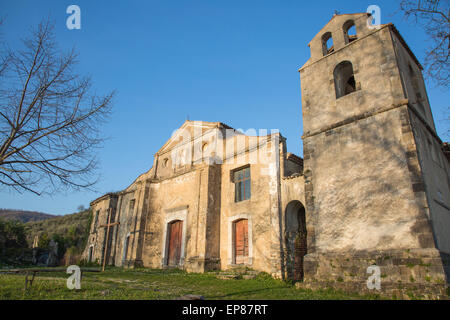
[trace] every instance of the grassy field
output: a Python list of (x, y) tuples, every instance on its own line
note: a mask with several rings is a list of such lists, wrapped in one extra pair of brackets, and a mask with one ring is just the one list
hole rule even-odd
[(378, 296), (367, 296), (351, 295), (331, 290), (314, 291), (297, 289), (291, 284), (272, 278), (266, 274), (260, 274), (255, 279), (245, 280), (241, 279), (225, 280), (218, 279), (214, 273), (198, 274), (188, 273), (178, 270), (123, 269), (111, 268), (102, 273), (84, 273), (80, 290), (69, 290), (66, 286), (66, 282), (69, 275), (64, 273), (42, 273), (37, 275), (31, 288), (24, 292), (25, 274), (0, 274), (0, 299), (94, 299), (175, 299), (187, 294), (203, 295), (206, 300), (221, 299), (291, 299), (295, 300), (350, 299), (374, 299)]

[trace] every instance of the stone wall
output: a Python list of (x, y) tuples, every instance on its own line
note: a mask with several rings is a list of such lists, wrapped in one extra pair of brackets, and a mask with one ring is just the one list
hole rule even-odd
[[(90, 248), (92, 248), (92, 258), (91, 262), (95, 262), (102, 263), (103, 261), (105, 246), (105, 242), (107, 230), (104, 226), (108, 223), (108, 215), (111, 211), (111, 222), (115, 221), (116, 214), (117, 198), (118, 198), (116, 194), (107, 194), (95, 200), (91, 204), (91, 214), (93, 215), (90, 228), (90, 232), (85, 249), (82, 255), (82, 260), (88, 261), (89, 257)], [(114, 249), (112, 240), (113, 228), (111, 227), (108, 247), (107, 257), (109, 257)], [(107, 261), (108, 265), (112, 261)]]
[(410, 109), (409, 116), (411, 123), (411, 127), (417, 147), (417, 162), (420, 162), (420, 168), (423, 175), (423, 191), (426, 195), (427, 199), (427, 214), (432, 223), (433, 232), (437, 248), (446, 254), (450, 254), (450, 234), (449, 230), (450, 222), (450, 188), (449, 184), (450, 170), (450, 165), (441, 149), (441, 143), (439, 139), (432, 135), (420, 119), (420, 115)]
[[(428, 299), (445, 298), (447, 285), (443, 270), (443, 265), (438, 249), (405, 249), (403, 250), (382, 250), (335, 253), (316, 253), (308, 254), (305, 258), (305, 279), (310, 279), (297, 285), (301, 288), (322, 289), (329, 287), (349, 292), (357, 292), (363, 294), (376, 294), (391, 298), (400, 298), (404, 299), (413, 298), (423, 298)], [(367, 283), (373, 271), (368, 273), (369, 266), (378, 266), (380, 270), (380, 289), (373, 288), (369, 289)]]
[[(197, 171), (191, 171), (161, 181), (151, 180), (148, 204), (149, 205), (146, 223), (146, 234), (144, 242), (143, 257), (144, 266), (154, 268), (159, 268), (164, 267), (166, 234), (168, 225), (173, 219), (181, 219), (186, 227), (185, 242), (185, 253), (184, 257), (188, 257), (198, 256), (199, 248), (199, 240), (197, 230), (197, 226), (202, 205), (200, 191), (204, 184), (201, 180), (205, 174), (199, 170)], [(184, 258), (182, 264), (184, 265)]]
[[(256, 270), (263, 271), (274, 274), (280, 274), (280, 247), (281, 243), (280, 234), (280, 205), (279, 201), (280, 167), (278, 158), (279, 146), (274, 144), (268, 136), (261, 141), (261, 146), (267, 144), (267, 149), (262, 149), (260, 155), (258, 149), (250, 149), (250, 151), (239, 153), (238, 157), (228, 158), (221, 167), (222, 172), (221, 197), (220, 250), (222, 269), (229, 269), (235, 267), (233, 263), (233, 255), (232, 222), (240, 219), (248, 219), (249, 238), (249, 261), (248, 266)], [(250, 164), (251, 184), (251, 197), (247, 200), (235, 202), (235, 186), (231, 179), (231, 172)], [(253, 163), (250, 159), (257, 160), (259, 156), (272, 158), (269, 162), (264, 161)], [(256, 142), (256, 138), (249, 138), (247, 142), (247, 149)]]
[[(167, 268), (168, 225), (175, 220), (183, 221), (181, 259), (178, 267), (191, 272), (236, 268), (233, 258), (233, 221), (248, 219), (249, 259), (245, 266), (281, 278), (292, 277), (293, 264), (293, 235), (299, 227), (299, 221), (292, 213), (301, 213), (306, 219), (306, 255), (304, 259), (304, 282), (298, 286), (309, 288), (332, 287), (349, 291), (375, 293), (367, 287), (368, 267), (376, 265), (381, 269), (381, 290), (374, 292), (401, 298), (410, 297), (440, 298), (444, 296), (450, 268), (450, 187), (449, 182), (450, 166), (441, 149), (442, 141), (437, 137), (419, 63), (393, 25), (389, 24), (373, 29), (367, 27), (367, 13), (349, 15), (337, 15), (310, 41), (311, 57), (300, 70), (304, 127), (303, 144), (304, 160), (287, 152), (286, 139), (278, 133), (260, 137), (244, 134), (221, 123), (187, 121), (155, 155), (153, 167), (120, 193), (99, 198), (91, 203), (92, 212), (100, 211), (98, 225), (106, 224), (108, 209), (112, 214), (112, 222), (121, 223), (111, 228), (107, 263), (127, 267), (141, 266), (153, 268)], [(250, 169), (251, 195), (249, 199), (236, 202), (233, 172), (245, 167)], [(351, 85), (352, 91), (342, 97), (336, 92), (335, 67), (343, 63), (352, 65), (353, 74), (346, 84)], [(105, 242), (105, 228), (95, 228), (93, 223), (86, 253), (94, 245), (94, 259), (101, 260)], [(350, 43), (342, 28), (353, 20), (358, 35)], [(334, 50), (323, 50), (324, 34), (332, 34)], [(305, 246), (297, 248), (304, 254)]]
[(315, 234), (315, 249), (319, 251), (336, 251), (406, 248), (428, 248), (434, 246), (432, 234), (423, 210), (426, 199), (423, 194), (417, 198), (419, 180), (412, 182), (408, 165), (408, 139), (402, 131), (402, 116), (406, 111), (406, 105), (401, 108), (393, 109), (305, 139), (305, 143), (309, 158), (305, 160), (305, 168), (312, 176), (308, 184), (314, 188), (309, 195), (314, 204), (306, 203), (313, 209)]
[[(291, 272), (289, 264), (294, 258), (288, 256), (290, 252), (287, 247), (287, 232), (290, 228), (286, 216), (289, 206), (295, 205), (297, 209), (301, 207), (305, 207), (304, 176), (301, 174), (297, 174), (281, 178), (281, 207), (282, 209), (280, 223), (281, 221), (281, 241), (282, 245), (281, 250), (282, 266), (281, 264), (282, 279), (289, 279), (289, 272)], [(307, 236), (309, 236), (308, 227), (311, 224), (307, 220)], [(307, 238), (306, 244), (308, 247), (309, 243)]]
[[(340, 37), (343, 24), (350, 16), (335, 16), (311, 43), (312, 58), (300, 69), (302, 84), (302, 103), (304, 127), (304, 165), (306, 216), (308, 235), (308, 253), (305, 258), (305, 286), (314, 287), (332, 286), (366, 293), (367, 267), (375, 263), (381, 267), (384, 280), (383, 294), (418, 293), (440, 298), (445, 291), (445, 267), (433, 235), (433, 218), (430, 214), (423, 168), (423, 162), (419, 162), (420, 146), (416, 145), (415, 130), (416, 122), (411, 115), (403, 67), (399, 67), (402, 63), (398, 57), (406, 52), (417, 67), (417, 61), (392, 25), (382, 25), (379, 29), (369, 30), (355, 14), (358, 39), (345, 45)], [(340, 98), (335, 95), (334, 69), (342, 61), (352, 62), (356, 90)], [(318, 47), (320, 34), (329, 30), (334, 30), (335, 51), (327, 55), (319, 55)], [(449, 226), (443, 214), (439, 221)], [(403, 51), (398, 48), (400, 43), (403, 47)]]

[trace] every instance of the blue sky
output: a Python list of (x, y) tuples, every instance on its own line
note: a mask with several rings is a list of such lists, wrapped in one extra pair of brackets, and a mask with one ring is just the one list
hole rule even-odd
[[(88, 206), (90, 201), (104, 193), (124, 189), (140, 174), (152, 167), (153, 156), (166, 141), (174, 130), (186, 120), (221, 121), (235, 128), (278, 129), (287, 138), (288, 151), (302, 155), (301, 139), (302, 129), (299, 69), (310, 56), (307, 44), (330, 19), (336, 9), (341, 13), (365, 12), (369, 5), (374, 4), (380, 6), (382, 23), (393, 22), (420, 61), (424, 60), (424, 51), (429, 43), (422, 29), (404, 20), (398, 6), (399, 1), (334, 1), (328, 0), (316, 1), (212, 0), (108, 1), (16, 0), (0, 2), (0, 16), (5, 19), (1, 31), (3, 39), (12, 47), (18, 46), (20, 39), (43, 18), (50, 16), (56, 23), (56, 38), (62, 49), (75, 46), (79, 54), (79, 73), (92, 75), (96, 92), (103, 93), (117, 89), (112, 118), (102, 131), (110, 138), (99, 152), (101, 181), (96, 187), (96, 192), (74, 192), (41, 197), (31, 194), (21, 194), (1, 188), (0, 207), (40, 211), (53, 214), (73, 213), (79, 205)], [(428, 92), (438, 132), (443, 139), (447, 141), (449, 97), (448, 93), (427, 83)], [(81, 9), (81, 30), (67, 30), (66, 25), (66, 7), (76, 3)]]

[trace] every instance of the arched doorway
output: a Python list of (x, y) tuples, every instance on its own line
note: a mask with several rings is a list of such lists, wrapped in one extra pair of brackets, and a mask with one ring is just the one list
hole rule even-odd
[(93, 248), (94, 248), (92, 244), (91, 246), (89, 246), (88, 261), (89, 262), (93, 262)]
[(287, 278), (296, 281), (303, 281), (303, 259), (307, 252), (307, 237), (306, 224), (305, 209), (300, 201), (295, 200), (290, 202), (286, 207), (285, 218), (285, 231), (286, 253), (286, 264)]

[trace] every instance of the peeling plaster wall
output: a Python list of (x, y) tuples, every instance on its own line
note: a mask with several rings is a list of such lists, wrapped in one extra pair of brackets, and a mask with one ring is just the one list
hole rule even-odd
[(314, 150), (314, 154), (308, 161), (308, 169), (313, 172), (314, 198), (315, 211), (318, 215), (315, 226), (316, 240), (316, 250), (321, 251), (337, 251), (431, 247), (429, 234), (421, 239), (415, 229), (425, 219), (421, 203), (416, 202), (416, 197), (410, 178), (406, 153), (408, 147), (402, 142), (401, 123), (401, 110), (396, 109), (345, 126), (334, 131), (332, 135), (321, 134), (311, 138), (308, 149)]
[(449, 184), (450, 178), (450, 166), (448, 161), (442, 151), (439, 142), (432, 136), (419, 119), (416, 114), (410, 111), (410, 115), (416, 143), (425, 185), (425, 189), (428, 199), (427, 206), (429, 209), (429, 218), (431, 219), (437, 248), (448, 255), (450, 255), (450, 188)]
[[(423, 209), (424, 196), (415, 193), (410, 175), (407, 153), (414, 142), (411, 135), (402, 128), (407, 116), (405, 97), (389, 25), (385, 25), (378, 30), (362, 33), (358, 30), (358, 40), (315, 62), (309, 62), (301, 71), (304, 130), (304, 169), (306, 182), (307, 221), (313, 221), (315, 242), (312, 246), (318, 251), (341, 251), (399, 248), (432, 248), (432, 236)], [(335, 95), (333, 70), (342, 61), (350, 61), (353, 65), (357, 91), (337, 99)], [(338, 30), (343, 19), (333, 19), (330, 28)]]
[(252, 236), (249, 240), (252, 244), (252, 250), (249, 252), (250, 256), (249, 266), (257, 270), (261, 270), (269, 272), (271, 269), (271, 248), (270, 244), (272, 219), (271, 214), (273, 195), (276, 191), (276, 186), (273, 185), (273, 177), (267, 174), (267, 165), (250, 164), (251, 184), (251, 195), (250, 199), (238, 202), (235, 202), (235, 186), (230, 179), (231, 171), (242, 167), (242, 163), (236, 164), (223, 164), (221, 167), (223, 177), (221, 187), (222, 192), (221, 197), (221, 217), (220, 230), (221, 263), (222, 269), (227, 269), (233, 266), (232, 257), (232, 240), (230, 226), (232, 221), (243, 217), (249, 219), (249, 229), (252, 228)]
[(136, 220), (135, 216), (136, 202), (133, 210), (130, 209), (130, 204), (131, 200), (135, 199), (135, 194), (132, 190), (131, 192), (123, 193), (120, 196), (118, 203), (118, 210), (119, 214), (118, 219), (120, 225), (118, 229), (118, 233), (115, 239), (115, 266), (124, 266), (125, 251), (124, 253), (126, 237), (130, 234), (130, 238), (128, 243), (128, 247), (126, 260), (130, 260), (133, 250), (133, 237), (130, 232), (134, 231), (134, 225)]
[[(140, 176), (125, 191), (96, 199), (91, 205), (93, 212), (100, 211), (98, 224), (106, 224), (106, 210), (113, 209), (113, 220), (121, 223), (112, 229), (111, 260), (118, 266), (166, 267), (168, 222), (183, 220), (182, 257), (179, 267), (195, 272), (240, 267), (233, 264), (233, 221), (248, 219), (249, 250), (248, 267), (280, 277), (285, 277), (286, 229), (286, 207), (293, 201), (299, 201), (305, 208), (308, 253), (304, 258), (305, 280), (335, 281), (333, 277), (343, 275), (351, 288), (364, 289), (365, 268), (375, 261), (389, 272), (387, 278), (393, 285), (416, 276), (425, 292), (438, 295), (445, 291), (443, 267), (450, 275), (450, 166), (441, 149), (441, 140), (436, 136), (434, 123), (419, 64), (393, 25), (382, 25), (377, 29), (367, 28), (367, 14), (337, 15), (310, 41), (311, 57), (300, 70), (302, 98), (304, 159), (288, 154), (285, 139), (279, 134), (257, 137), (248, 132), (244, 134), (221, 123), (205, 123), (186, 121), (177, 133), (156, 153), (152, 169)], [(345, 61), (352, 63), (356, 90), (340, 98), (336, 97), (334, 73), (336, 66)], [(235, 202), (235, 185), (231, 178), (233, 171), (249, 165), (251, 174), (251, 198)], [(88, 254), (89, 246), (94, 245), (94, 259), (100, 259), (105, 230), (92, 227), (84, 257)], [(353, 19), (357, 30), (357, 39), (349, 43), (345, 42), (343, 26)], [(322, 44), (323, 33), (332, 33), (335, 51), (324, 54)], [(128, 257), (124, 261), (124, 243), (129, 235)], [(436, 283), (431, 285), (427, 283), (430, 276)], [(130, 209), (130, 201), (135, 201), (134, 209)], [(332, 265), (330, 259), (334, 259), (338, 266)], [(409, 266), (416, 262), (415, 269)]]
[[(108, 220), (108, 210), (112, 210), (111, 222), (114, 222), (116, 216), (115, 213), (115, 209), (117, 205), (117, 196), (112, 196), (106, 195), (97, 200), (95, 203), (91, 204), (91, 214), (93, 214), (93, 217), (90, 228), (90, 232), (85, 250), (84, 251), (82, 257), (87, 260), (89, 255), (89, 249), (92, 245), (93, 251), (92, 261), (101, 263), (103, 258), (104, 252), (104, 248), (106, 236), (106, 228), (100, 226), (107, 224)], [(110, 254), (112, 247), (112, 236), (114, 231), (111, 227), (109, 240), (110, 239), (109, 245), (108, 256)], [(97, 223), (95, 220), (95, 216), (98, 211)]]

